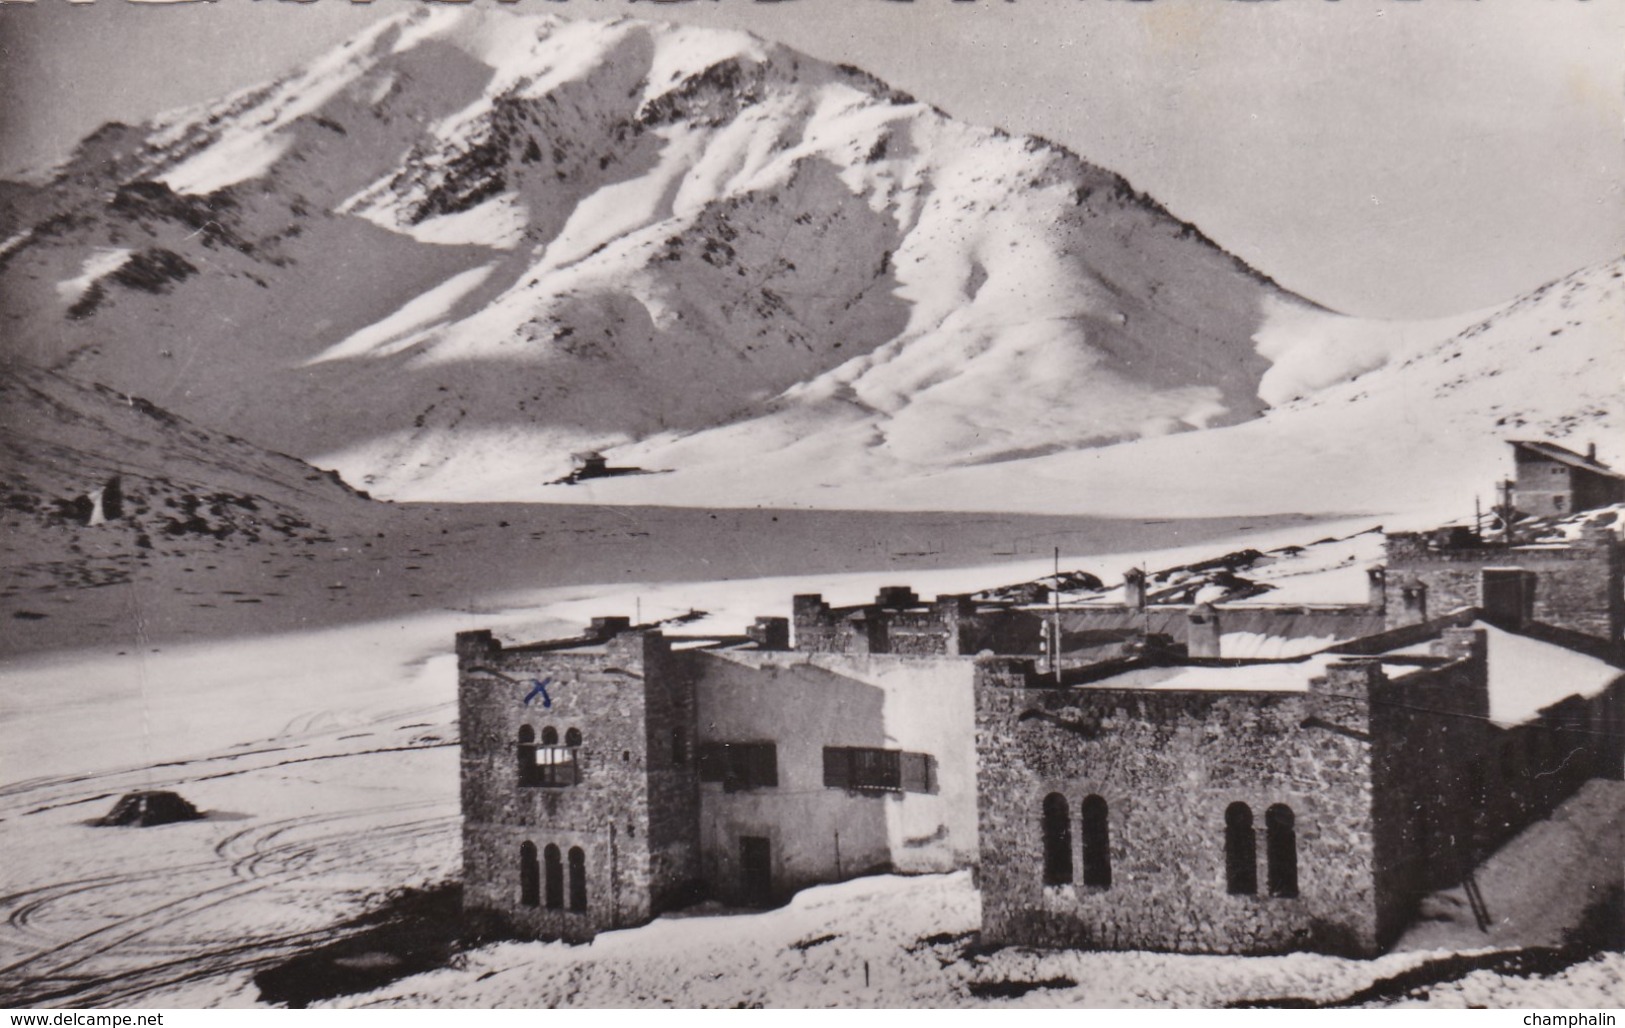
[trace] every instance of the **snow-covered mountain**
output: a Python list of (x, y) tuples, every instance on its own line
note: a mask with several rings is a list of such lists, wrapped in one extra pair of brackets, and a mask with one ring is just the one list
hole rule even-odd
[[(1430, 525), (1472, 514), (1475, 496), (1492, 505), (1495, 483), (1513, 472), (1507, 438), (1548, 438), (1581, 450), (1594, 442), (1604, 462), (1625, 466), (1625, 258), (1581, 270), (1503, 306), (1457, 322), (1393, 323), (1392, 354), (1370, 369), (1283, 403), (1249, 422), (991, 464), (945, 469), (911, 467), (880, 446), (861, 446), (833, 431), (796, 436), (776, 426), (772, 417), (679, 439), (659, 440), (614, 452), (615, 462), (680, 469), (657, 479), (629, 478), (540, 490), (541, 494), (607, 503), (648, 502), (657, 487), (664, 502), (696, 504), (714, 495), (742, 504), (1049, 513), (1084, 512), (1122, 516), (1250, 515), (1276, 512), (1401, 514), (1389, 527)], [(753, 472), (761, 467), (796, 467), (802, 475), (771, 477)]]
[(529, 498), (567, 467), (570, 451), (635, 443), (677, 466), (737, 462), (810, 444), (839, 482), (887, 469), (915, 474), (1248, 421), (1264, 409), (1381, 363), (1403, 330), (1335, 315), (1274, 286), (1115, 175), (1045, 141), (962, 124), (855, 69), (831, 65), (748, 35), (620, 19), (611, 23), (441, 8), (387, 20), (293, 75), (141, 126), (108, 125), (87, 139), (44, 189), (11, 184), (0, 196), (0, 285), (8, 346), (21, 358), (138, 393), (188, 416), (339, 469), (351, 480), (393, 497)]

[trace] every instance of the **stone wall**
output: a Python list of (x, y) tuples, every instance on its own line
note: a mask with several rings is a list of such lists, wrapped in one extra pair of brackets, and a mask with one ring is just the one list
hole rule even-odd
[(684, 906), (704, 895), (699, 841), (700, 801), (697, 771), (699, 742), (694, 659), (684, 654), (673, 654), (661, 640), (649, 639), (645, 644), (645, 750), (648, 787), (651, 911), (655, 913)]
[(1328, 688), (1368, 696), (1372, 753), (1373, 817), (1380, 939), (1386, 946), (1407, 926), (1420, 899), (1429, 892), (1461, 882), (1489, 850), (1486, 839), (1489, 805), (1494, 805), (1482, 769), (1493, 729), (1487, 719), (1489, 709), (1483, 631), (1447, 629), (1438, 655), (1445, 663), (1387, 676), (1377, 662), (1346, 664)]
[[(976, 603), (967, 596), (944, 595), (927, 604), (893, 590), (893, 603), (878, 602), (858, 606), (832, 607), (818, 594), (797, 595), (793, 601), (794, 649), (803, 653), (892, 654), (924, 656), (969, 655), (987, 652), (1002, 655), (1039, 655), (1047, 652), (1047, 638), (1055, 613), (1042, 607)], [(1088, 653), (1149, 634), (1166, 636), (1179, 646), (1187, 645), (1194, 606), (1162, 604), (1145, 607), (1101, 604), (1065, 607), (1060, 610), (1062, 654)], [(1219, 633), (1285, 638), (1354, 639), (1382, 629), (1384, 622), (1381, 602), (1372, 604), (1324, 607), (1254, 605), (1218, 608)]]
[(1592, 778), (1620, 779), (1625, 776), (1625, 672), (1609, 688), (1591, 698), (1569, 697), (1542, 711), (1540, 717), (1528, 723), (1509, 727), (1490, 726), (1483, 744), (1484, 813), (1480, 821), (1480, 850), (1489, 849), (1555, 808)]
[(1011, 607), (978, 605), (967, 596), (945, 595), (925, 604), (904, 587), (883, 588), (875, 603), (848, 607), (832, 607), (818, 594), (797, 595), (793, 601), (794, 648), (803, 653), (882, 654), (929, 656), (972, 654), (985, 649), (1000, 653), (1037, 653), (1042, 645), (1042, 615)]
[[(1366, 700), (1285, 692), (1230, 692), (1037, 687), (1029, 664), (993, 659), (979, 661), (975, 693), (984, 942), (1223, 953), (1266, 953), (1309, 948), (1360, 954), (1376, 953), (1379, 945), (1374, 873), (1371, 773)], [(1085, 798), (1095, 794), (1108, 803), (1111, 886), (1045, 885), (1041, 809), (1051, 792), (1065, 796), (1075, 848), (1081, 835), (1078, 813)], [(1272, 897), (1266, 889), (1265, 812), (1280, 803), (1295, 815), (1298, 896)], [(1238, 801), (1250, 806), (1257, 832), (1258, 894), (1230, 895), (1226, 875), (1226, 809)]]
[[(527, 935), (585, 941), (598, 931), (645, 922), (693, 876), (694, 826), (697, 821), (697, 786), (691, 768), (673, 764), (671, 724), (692, 710), (691, 685), (665, 673), (671, 660), (668, 644), (656, 634), (624, 634), (600, 645), (562, 651), (543, 648), (504, 649), (487, 633), (463, 633), (458, 638), (465, 902), (470, 915)], [(552, 843), (564, 854), (578, 846), (585, 854), (587, 909), (582, 912), (521, 903), (520, 847), (528, 841), (541, 853)], [(577, 754), (580, 784), (558, 787), (520, 785), (518, 739), (522, 725), (529, 725), (539, 739), (549, 726), (563, 739), (571, 727), (584, 737)], [(658, 798), (661, 810), (652, 816), (652, 802)]]
[[(1223, 655), (1223, 636), (1253, 635), (1287, 639), (1356, 639), (1381, 630), (1385, 624), (1381, 605), (1359, 605), (1328, 607), (1246, 605), (1215, 608)], [(1176, 646), (1187, 646), (1192, 605), (1156, 605), (1141, 609), (1127, 605), (1093, 605), (1062, 608), (1063, 653), (1093, 648), (1103, 637), (1148, 634), (1165, 636)], [(1023, 653), (1031, 650), (994, 650), (998, 653)]]
[[(1026, 662), (992, 658), (978, 662), (976, 704), (984, 938), (1019, 944), (1255, 953), (1307, 948), (1366, 955), (1380, 952), (1406, 928), (1426, 893), (1458, 884), (1508, 836), (1561, 803), (1592, 775), (1625, 776), (1625, 677), (1594, 699), (1566, 699), (1529, 724), (1505, 729), (1491, 722), (1484, 630), (1443, 626), (1430, 655), (1352, 659), (1331, 664), (1301, 692), (1128, 690), (1102, 684), (1055, 688)], [(1081, 853), (1083, 799), (1099, 796), (1109, 804), (1111, 885), (1045, 884), (1044, 799), (1053, 793), (1066, 798), (1075, 857)], [(1259, 845), (1259, 892), (1234, 896), (1226, 886), (1225, 810), (1238, 800), (1251, 807)], [(1299, 891), (1296, 897), (1272, 896), (1265, 887), (1265, 812), (1279, 803), (1295, 814)], [(1248, 666), (1230, 671), (1245, 689)]]

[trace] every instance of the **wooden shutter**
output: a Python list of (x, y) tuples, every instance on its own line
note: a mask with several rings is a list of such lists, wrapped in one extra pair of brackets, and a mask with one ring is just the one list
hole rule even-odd
[(708, 743), (700, 746), (698, 766), (700, 780), (704, 782), (722, 782), (727, 778), (728, 764), (728, 754), (726, 745), (715, 743)]
[(851, 784), (850, 753), (848, 749), (836, 747), (823, 747), (824, 783), (825, 787), (850, 788)]
[(747, 749), (750, 757), (748, 773), (746, 777), (748, 784), (753, 787), (776, 787), (778, 783), (776, 756), (776, 745), (771, 742), (751, 744)]
[(934, 760), (929, 754), (905, 752), (901, 754), (900, 764), (901, 774), (901, 787), (905, 792), (924, 793), (935, 793), (934, 770)]

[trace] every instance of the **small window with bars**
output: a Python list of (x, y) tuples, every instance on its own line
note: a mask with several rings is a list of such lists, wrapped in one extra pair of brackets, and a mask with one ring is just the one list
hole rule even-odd
[(565, 745), (559, 745), (557, 730), (552, 726), (545, 726), (541, 732), (540, 743), (536, 742), (534, 731), (527, 725), (521, 728), (518, 747), (519, 767), (519, 784), (523, 787), (567, 787), (579, 784), (581, 779), (579, 754), (581, 750), (582, 736), (577, 728), (567, 731)]
[(721, 783), (729, 792), (779, 786), (775, 742), (739, 742), (734, 743), (706, 743), (699, 748), (698, 772), (700, 781)]
[(936, 789), (935, 759), (928, 754), (864, 747), (824, 747), (824, 786), (858, 792), (884, 793), (893, 792), (935, 793)]
[(565, 787), (580, 784), (579, 746), (556, 745), (538, 747), (536, 751), (535, 784), (544, 787)]

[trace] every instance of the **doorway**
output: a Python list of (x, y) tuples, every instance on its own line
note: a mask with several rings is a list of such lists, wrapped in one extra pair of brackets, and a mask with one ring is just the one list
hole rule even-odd
[(748, 906), (763, 908), (772, 904), (772, 869), (770, 840), (764, 837), (742, 836), (740, 842), (741, 891), (743, 903)]

